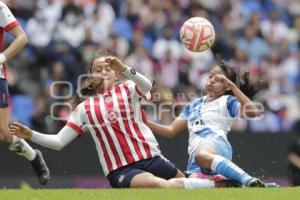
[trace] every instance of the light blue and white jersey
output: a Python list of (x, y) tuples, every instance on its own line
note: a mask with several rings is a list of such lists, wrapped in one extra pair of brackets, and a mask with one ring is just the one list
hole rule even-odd
[(238, 114), (238, 109), (240, 104), (236, 97), (229, 95), (224, 95), (210, 102), (206, 102), (206, 96), (199, 98), (195, 99), (186, 105), (183, 109), (180, 115), (187, 120), (188, 124), (189, 136), (189, 144), (188, 151), (190, 155), (194, 152), (197, 147), (200, 138), (205, 138), (212, 135), (221, 136), (226, 138), (228, 132), (231, 128), (233, 121), (237, 118)]

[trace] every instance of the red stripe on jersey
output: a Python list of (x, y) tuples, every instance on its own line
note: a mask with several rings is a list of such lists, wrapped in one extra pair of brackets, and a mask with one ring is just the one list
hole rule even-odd
[(7, 79), (6, 65), (4, 62), (2, 65), (3, 66), (2, 71), (4, 77), (2, 78)]
[(132, 132), (131, 131), (129, 124), (129, 119), (127, 117), (125, 103), (122, 95), (121, 90), (119, 86), (116, 86), (115, 90), (117, 95), (118, 95), (118, 99), (119, 105), (121, 116), (123, 120), (123, 124), (125, 125), (125, 129), (127, 133), (130, 137), (133, 144), (135, 150), (140, 160), (143, 159), (143, 156), (139, 147), (138, 143), (137, 138), (134, 137)]
[[(1, 26), (0, 28), (0, 54), (3, 50), (4, 36), (4, 30)], [(0, 74), (0, 78), (7, 79), (6, 71), (6, 67), (4, 63), (3, 62), (2, 67), (0, 63), (0, 67), (1, 71)], [(2, 73), (3, 77), (1, 75)]]
[[(135, 160), (130, 149), (129, 144), (128, 144), (124, 134), (126, 134), (121, 131), (120, 125), (117, 119), (113, 119), (110, 123), (117, 138), (121, 147), (123, 153), (127, 162), (127, 164), (129, 164), (133, 162), (135, 162)], [(112, 99), (112, 104), (110, 109), (114, 112), (115, 112), (114, 108), (114, 104)], [(119, 96), (122, 94), (119, 94), (115, 91), (117, 98), (118, 102), (119, 100)], [(120, 107), (119, 108), (121, 113), (122, 113), (122, 111)], [(115, 116), (118, 117), (120, 116)], [(120, 106), (120, 102), (119, 105)]]
[(68, 126), (74, 130), (81, 136), (82, 136), (83, 132), (81, 128), (75, 124), (71, 122), (67, 122), (66, 125), (67, 126)]
[(19, 25), (18, 21), (14, 21), (4, 27), (4, 30), (7, 32), (11, 30), (13, 28)]
[(106, 148), (102, 136), (101, 138), (101, 134), (94, 122), (93, 118), (91, 114), (90, 107), (90, 99), (87, 99), (85, 102), (85, 109), (88, 116), (88, 118), (96, 133), (96, 135), (100, 142), (101, 148), (103, 152), (105, 161), (107, 165), (108, 169), (109, 172), (113, 170), (112, 165), (112, 161), (110, 159), (108, 152)]
[(122, 167), (123, 165), (121, 161), (120, 157), (115, 146), (111, 136), (106, 125), (104, 120), (102, 116), (102, 114), (100, 110), (100, 105), (99, 98), (94, 98), (94, 107), (96, 115), (96, 117), (99, 123), (104, 131), (105, 135), (107, 139), (113, 154), (115, 157), (118, 168)]
[(141, 141), (142, 141), (144, 149), (145, 149), (147, 155), (147, 159), (148, 158), (152, 157), (149, 144), (148, 143), (145, 139), (136, 121), (135, 121), (133, 116), (131, 116), (135, 113), (133, 113), (131, 105), (132, 105), (131, 100), (130, 91), (126, 82), (125, 81), (124, 86), (128, 99), (128, 101), (130, 109), (131, 119), (133, 119), (132, 122), (133, 120), (133, 125), (134, 129), (138, 136)]

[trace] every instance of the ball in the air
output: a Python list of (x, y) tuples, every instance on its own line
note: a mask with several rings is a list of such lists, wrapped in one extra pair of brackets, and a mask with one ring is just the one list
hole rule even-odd
[(195, 52), (201, 52), (206, 50), (212, 46), (215, 40), (215, 31), (213, 26), (210, 21), (204, 18), (200, 17), (193, 17), (184, 22), (184, 23), (181, 28), (180, 33), (180, 38), (185, 47), (189, 50)]

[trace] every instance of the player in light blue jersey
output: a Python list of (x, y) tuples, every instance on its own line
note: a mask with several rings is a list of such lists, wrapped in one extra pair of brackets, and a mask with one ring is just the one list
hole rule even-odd
[(232, 162), (232, 148), (227, 139), (227, 134), (231, 127), (234, 120), (239, 117), (248, 118), (252, 118), (259, 115), (259, 111), (250, 99), (259, 91), (260, 85), (258, 81), (252, 83), (249, 79), (249, 72), (240, 77), (237, 74), (232, 68), (222, 61), (221, 61), (213, 67), (209, 74), (209, 77), (206, 83), (206, 96), (192, 100), (183, 109), (180, 115), (168, 126), (162, 125), (152, 122), (147, 122), (152, 131), (163, 136), (172, 137), (188, 128), (189, 132), (189, 144), (188, 148), (189, 158), (186, 176), (201, 172), (205, 174), (220, 174), (228, 178), (239, 182), (248, 187), (267, 187), (262, 181), (249, 175), (239, 167)]

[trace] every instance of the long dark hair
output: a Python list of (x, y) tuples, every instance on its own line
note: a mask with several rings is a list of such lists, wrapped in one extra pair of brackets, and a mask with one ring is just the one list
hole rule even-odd
[(71, 99), (71, 104), (73, 108), (73, 109), (87, 98), (87, 97), (94, 96), (97, 94), (97, 90), (98, 90), (96, 83), (95, 85), (94, 83), (91, 76), (92, 72), (92, 67), (94, 62), (97, 58), (102, 57), (95, 54), (92, 59), (88, 70), (88, 77), (81, 82), (80, 85), (77, 86), (76, 94)]
[(94, 63), (96, 59), (103, 57), (112, 56), (114, 56), (114, 54), (106, 49), (102, 48), (100, 49), (98, 49), (93, 56), (93, 58), (91, 59), (89, 68), (88, 73), (88, 77), (84, 80), (80, 84), (77, 89), (76, 92), (75, 96), (72, 97), (70, 101), (73, 108), (73, 109), (87, 98), (93, 96), (94, 96), (97, 94), (98, 88), (99, 85), (94, 84), (94, 83), (91, 76), (92, 72), (93, 63)]
[[(257, 79), (256, 80), (252, 80), (251, 81), (249, 72), (244, 72), (241, 74), (237, 71), (233, 70), (235, 69), (229, 65), (229, 64), (222, 60), (218, 59), (216, 65), (217, 66), (221, 68), (225, 76), (230, 80), (237, 85), (237, 86), (248, 98), (253, 99), (254, 96), (258, 93), (262, 86), (262, 82), (261, 81)], [(232, 91), (227, 91), (225, 94), (229, 95), (233, 95)]]

